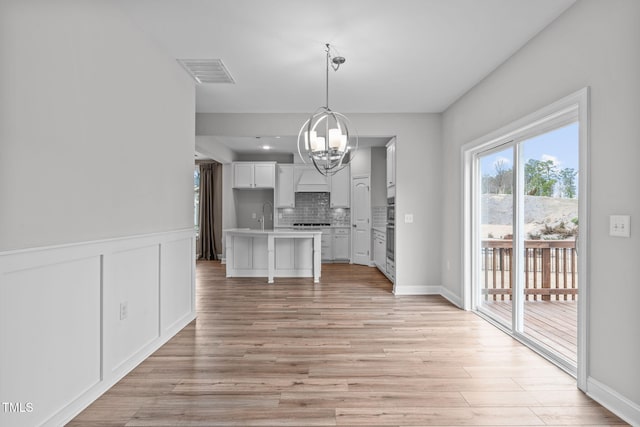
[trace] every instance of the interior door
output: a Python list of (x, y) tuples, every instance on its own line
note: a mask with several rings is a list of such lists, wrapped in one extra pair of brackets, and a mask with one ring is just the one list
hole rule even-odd
[(352, 181), (352, 190), (353, 194), (352, 203), (352, 225), (353, 229), (352, 238), (353, 242), (352, 261), (353, 264), (370, 265), (371, 232), (370, 214), (370, 178), (366, 176), (364, 177), (354, 177)]

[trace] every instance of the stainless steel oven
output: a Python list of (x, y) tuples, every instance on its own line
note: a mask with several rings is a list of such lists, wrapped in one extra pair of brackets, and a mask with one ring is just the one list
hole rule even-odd
[(394, 224), (387, 224), (386, 229), (386, 255), (387, 259), (394, 261), (395, 260), (394, 251), (395, 242), (395, 238), (394, 234), (395, 228)]
[(387, 214), (386, 237), (386, 255), (387, 259), (393, 262), (395, 259), (394, 251), (395, 247), (395, 197), (391, 197), (387, 199)]
[(395, 205), (387, 205), (387, 223), (390, 224), (395, 224)]

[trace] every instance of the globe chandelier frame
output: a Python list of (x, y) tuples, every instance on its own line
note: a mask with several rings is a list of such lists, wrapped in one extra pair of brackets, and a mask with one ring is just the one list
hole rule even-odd
[(297, 144), (299, 156), (305, 164), (311, 163), (320, 174), (327, 176), (333, 175), (348, 165), (355, 156), (358, 146), (358, 137), (357, 133), (346, 116), (329, 108), (329, 65), (335, 72), (346, 60), (341, 56), (332, 57), (330, 44), (326, 43), (326, 105), (318, 108), (303, 124), (298, 135)]

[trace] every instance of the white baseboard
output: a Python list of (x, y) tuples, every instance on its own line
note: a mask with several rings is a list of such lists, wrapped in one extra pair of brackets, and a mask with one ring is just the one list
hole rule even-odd
[(57, 426), (64, 425), (69, 422), (134, 369), (136, 367), (150, 356), (196, 318), (195, 312), (179, 322), (169, 331), (163, 336), (154, 341), (125, 363), (119, 370), (119, 374), (111, 378), (107, 381), (102, 381), (82, 395), (47, 421), (43, 426)]
[(441, 286), (417, 285), (402, 286), (398, 287), (397, 284), (394, 288), (394, 295), (439, 295), (441, 294)]
[(447, 288), (445, 286), (441, 286), (440, 289), (440, 295), (459, 308), (463, 309), (463, 304), (461, 298), (457, 295), (452, 292)]
[(441, 296), (457, 307), (462, 309), (462, 303), (460, 297), (456, 295), (447, 288), (443, 286), (418, 285), (418, 286), (413, 285), (411, 286), (407, 286), (395, 287), (394, 292), (395, 295), (437, 295)]
[(59, 426), (70, 420), (195, 318), (195, 247), (193, 230), (189, 229), (13, 251), (0, 252), (0, 299), (11, 302), (0, 311), (0, 340), (3, 356), (0, 362), (0, 400), (4, 402), (31, 402), (33, 409), (30, 413), (0, 413), (0, 425), (23, 426)]
[(587, 378), (587, 395), (633, 426), (640, 426), (640, 405), (636, 404), (609, 387), (591, 377)]

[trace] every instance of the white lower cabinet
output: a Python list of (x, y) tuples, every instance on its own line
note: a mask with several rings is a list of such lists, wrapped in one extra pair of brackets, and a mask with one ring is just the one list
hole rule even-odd
[(350, 261), (350, 228), (337, 228), (333, 230), (333, 259), (336, 261)]
[(268, 265), (267, 250), (267, 237), (237, 237), (233, 248), (234, 252), (233, 257), (233, 267), (238, 270), (249, 269), (266, 269)]
[(384, 273), (386, 273), (386, 234), (383, 232), (377, 230), (373, 230), (373, 259), (375, 264), (378, 269)]
[(311, 239), (293, 239), (294, 249), (294, 268), (298, 270), (309, 269), (313, 269), (313, 243)]
[(332, 229), (328, 228), (322, 229), (321, 244), (321, 257), (322, 261), (332, 261), (334, 257), (333, 256), (333, 248)]
[(280, 270), (287, 269), (294, 269), (294, 246), (293, 239), (275, 239), (274, 243), (275, 247), (275, 268)]
[(275, 266), (276, 270), (294, 270), (311, 269), (313, 266), (313, 256), (312, 258), (313, 247), (311, 239), (275, 239)]

